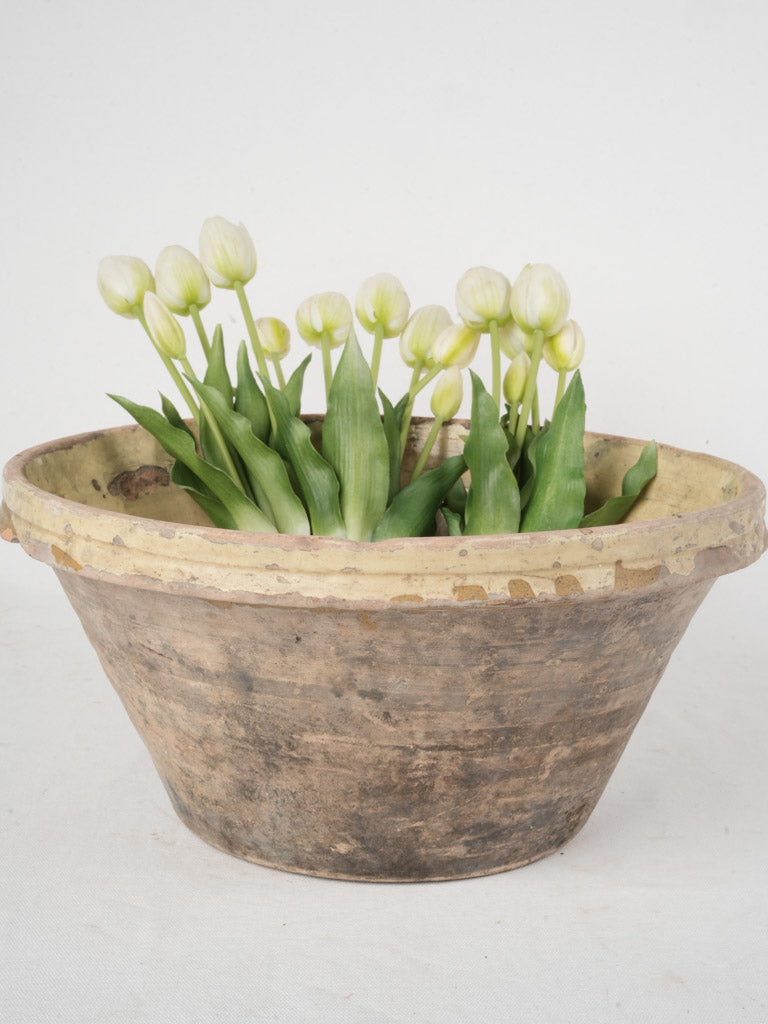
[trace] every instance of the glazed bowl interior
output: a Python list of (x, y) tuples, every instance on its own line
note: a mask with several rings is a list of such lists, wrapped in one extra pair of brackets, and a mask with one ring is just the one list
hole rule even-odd
[[(150, 435), (138, 428), (100, 432), (64, 440), (26, 462), (26, 479), (40, 490), (97, 509), (126, 513), (144, 518), (200, 526), (210, 525), (209, 519), (186, 493), (169, 482), (170, 458)], [(627, 518), (627, 522), (651, 520), (714, 507), (738, 497), (754, 478), (738, 466), (713, 457), (659, 445), (659, 477), (648, 487)], [(644, 441), (589, 433), (585, 440), (587, 483), (587, 512), (599, 506), (609, 497), (620, 492), (623, 476), (642, 451)], [(468, 423), (456, 420), (445, 426), (428, 465), (462, 451)], [(429, 420), (416, 420), (413, 427), (404, 466), (405, 479), (429, 429)]]

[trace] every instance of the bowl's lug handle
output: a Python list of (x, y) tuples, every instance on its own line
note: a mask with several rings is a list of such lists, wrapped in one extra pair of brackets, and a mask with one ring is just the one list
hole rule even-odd
[(11, 542), (18, 542), (18, 537), (15, 531), (8, 508), (4, 501), (0, 501), (0, 537), (5, 540)]

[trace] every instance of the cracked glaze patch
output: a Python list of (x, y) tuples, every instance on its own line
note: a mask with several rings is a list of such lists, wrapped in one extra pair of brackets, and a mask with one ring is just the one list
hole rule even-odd
[(62, 549), (56, 545), (51, 545), (51, 552), (57, 564), (64, 567), (73, 569), (78, 572), (83, 568), (82, 564), (75, 559)]

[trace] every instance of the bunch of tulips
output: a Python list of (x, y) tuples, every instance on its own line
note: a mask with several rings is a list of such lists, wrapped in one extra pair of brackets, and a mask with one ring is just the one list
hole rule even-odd
[[(246, 228), (215, 216), (202, 224), (198, 256), (177, 244), (164, 248), (153, 272), (136, 256), (105, 256), (98, 269), (98, 289), (113, 312), (139, 321), (171, 376), (192, 419), (183, 417), (169, 397), (161, 394), (162, 412), (112, 395), (173, 457), (172, 481), (189, 492), (216, 526), (257, 532), (326, 535), (367, 542), (407, 536), (513, 533), (604, 525), (620, 521), (656, 472), (656, 445), (651, 441), (625, 476), (621, 494), (587, 513), (583, 441), (586, 405), (579, 367), (584, 351), (584, 334), (570, 315), (570, 293), (561, 275), (548, 264), (528, 264), (512, 284), (504, 274), (486, 267), (468, 269), (456, 286), (457, 321), (439, 304), (413, 310), (402, 283), (390, 273), (377, 274), (360, 285), (353, 308), (344, 294), (326, 291), (303, 300), (296, 311), (296, 327), (303, 341), (320, 352), (328, 409), (313, 429), (300, 415), (303, 384), (310, 354), (287, 377), (283, 363), (290, 350), (290, 328), (277, 317), (254, 317), (245, 288), (258, 269), (254, 243)], [(221, 324), (208, 331), (202, 315), (212, 299), (211, 285), (236, 292), (245, 330), (236, 354), (234, 375), (228, 367)], [(454, 417), (462, 404), (466, 370), (471, 380), (471, 415), (462, 453), (437, 460), (433, 453), (443, 425)], [(385, 341), (399, 337), (399, 354), (411, 373), (408, 388), (395, 401), (377, 387)], [(420, 451), (405, 460), (416, 396), (430, 385), (433, 422)], [(541, 422), (538, 375), (543, 362), (558, 374), (552, 417)], [(492, 356), (490, 389), (468, 368), (486, 335)], [(190, 319), (202, 350), (205, 370), (198, 375), (189, 359), (181, 317)], [(370, 362), (358, 342), (354, 319), (372, 337)]]

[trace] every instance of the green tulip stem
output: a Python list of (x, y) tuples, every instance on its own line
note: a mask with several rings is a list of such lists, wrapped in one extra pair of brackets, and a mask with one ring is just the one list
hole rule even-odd
[(375, 395), (377, 384), (381, 359), (384, 330), (383, 326), (380, 322), (376, 322), (374, 328), (374, 341), (371, 365), (371, 371), (374, 393)]
[[(218, 447), (228, 474), (231, 478), (233, 483), (245, 494), (245, 489), (228, 447), (218, 424), (205, 402), (201, 400), (200, 407)], [(180, 362), (185, 372), (190, 379), (199, 382), (194, 370), (186, 357), (182, 356)]]
[(413, 387), (412, 395), (414, 399), (440, 372), (446, 368), (443, 364), (435, 364), (418, 382), (414, 388)]
[(330, 391), (333, 378), (333, 371), (331, 357), (331, 348), (330, 339), (326, 331), (322, 336), (321, 343), (322, 359), (326, 396), (326, 402), (330, 395)]
[(259, 371), (269, 382), (270, 378), (267, 361), (259, 339), (248, 300), (242, 282), (236, 281), (234, 285), (251, 344), (257, 361)]
[(403, 413), (400, 431), (400, 442), (401, 460), (405, 451), (412, 415), (416, 392), (415, 390), (419, 380), (423, 365), (423, 359), (417, 358), (414, 364), (411, 380), (409, 385), (408, 398)]
[(501, 409), (501, 358), (499, 338), (498, 323), (496, 320), (491, 320), (489, 325), (491, 344), (492, 366), (492, 397), (498, 409)]
[(555, 410), (563, 396), (565, 389), (567, 373), (567, 369), (560, 369), (558, 373), (558, 380), (555, 400), (554, 405)]
[(508, 427), (508, 433), (514, 437), (519, 417), (519, 402), (515, 402), (509, 406)]
[(270, 357), (273, 365), (278, 382), (280, 390), (284, 392), (286, 385), (286, 381), (281, 365), (279, 356), (274, 355)]
[(411, 477), (411, 482), (417, 479), (421, 474), (439, 433), (444, 421), (442, 417), (435, 417), (435, 418), (424, 445), (415, 465)]
[(540, 330), (535, 330), (533, 334), (533, 346), (530, 355), (531, 362), (528, 374), (520, 412), (515, 434), (515, 438), (518, 448), (522, 449), (525, 437), (529, 417), (537, 392), (537, 375), (542, 356), (544, 341), (544, 333)]
[(532, 429), (534, 433), (538, 433), (540, 428), (540, 412), (538, 387), (535, 388), (531, 411), (531, 419)]
[(190, 304), (189, 311), (204, 352), (207, 363), (210, 360), (211, 346), (201, 318), (198, 307), (194, 304)]
[(199, 423), (200, 417), (200, 410), (176, 367), (170, 357), (166, 355), (154, 340), (149, 329), (141, 307), (137, 306), (133, 309), (134, 314), (141, 324), (177, 387), (196, 422)]

